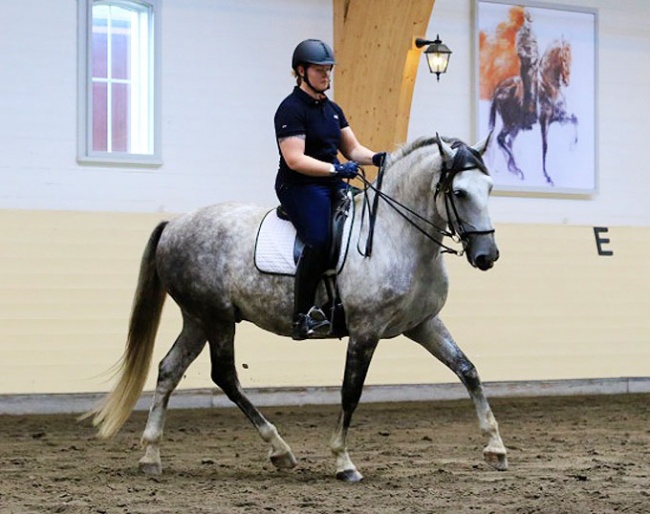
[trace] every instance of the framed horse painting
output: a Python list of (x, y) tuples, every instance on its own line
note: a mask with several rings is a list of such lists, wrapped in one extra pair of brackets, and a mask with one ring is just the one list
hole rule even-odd
[(591, 195), (597, 191), (596, 141), (596, 43), (597, 11), (526, 1), (475, 0), (476, 70), (476, 93), (477, 133), (494, 132), (484, 161), (492, 171), (496, 191), (553, 194)]

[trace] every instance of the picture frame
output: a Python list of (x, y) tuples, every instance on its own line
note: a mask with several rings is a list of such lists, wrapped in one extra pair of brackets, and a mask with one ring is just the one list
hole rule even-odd
[(595, 195), (598, 190), (596, 149), (597, 127), (597, 10), (524, 0), (474, 0), (475, 42), (475, 107), (477, 140), (491, 132), (490, 144), (483, 158), (491, 171), (497, 193), (531, 195)]

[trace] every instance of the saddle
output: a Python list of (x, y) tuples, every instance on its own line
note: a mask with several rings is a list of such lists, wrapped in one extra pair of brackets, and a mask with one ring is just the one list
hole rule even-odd
[[(287, 214), (282, 207), (278, 206), (267, 213), (259, 226), (256, 242), (254, 260), (256, 268), (263, 273), (290, 276), (295, 276), (296, 267), (304, 246)], [(349, 246), (351, 228), (354, 216), (352, 193), (348, 191), (340, 191), (333, 201), (330, 242), (326, 270), (322, 277), (327, 293), (327, 301), (322, 309), (328, 316), (332, 325), (332, 336), (343, 337), (347, 335), (344, 312), (339, 296), (336, 279), (345, 262)]]
[[(341, 250), (344, 228), (349, 213), (351, 202), (351, 197), (344, 191), (339, 191), (333, 203), (332, 210), (332, 217), (330, 225), (330, 239), (331, 243), (329, 248), (326, 273), (336, 272)], [(294, 262), (296, 265), (303, 251), (304, 243), (300, 237), (296, 235), (293, 252)], [(279, 219), (292, 222), (281, 204), (276, 209), (276, 213)]]

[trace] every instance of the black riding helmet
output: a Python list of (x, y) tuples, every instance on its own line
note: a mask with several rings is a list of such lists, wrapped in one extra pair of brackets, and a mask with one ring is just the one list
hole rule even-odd
[(320, 40), (314, 39), (309, 39), (301, 42), (294, 50), (292, 60), (292, 69), (297, 72), (298, 65), (302, 64), (331, 65), (335, 64), (334, 54), (330, 46), (326, 43)]
[(318, 93), (324, 93), (324, 91), (320, 91), (314, 88), (310, 83), (306, 75), (303, 77), (298, 74), (298, 66), (302, 64), (305, 68), (309, 65), (335, 65), (334, 54), (332, 48), (326, 43), (320, 40), (314, 39), (307, 39), (298, 44), (293, 53), (292, 60), (292, 67), (294, 71), (310, 88)]

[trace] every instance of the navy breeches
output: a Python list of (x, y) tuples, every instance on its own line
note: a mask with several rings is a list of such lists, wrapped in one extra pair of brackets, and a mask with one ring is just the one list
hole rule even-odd
[(282, 184), (276, 188), (277, 195), (282, 205), (292, 221), (299, 235), (305, 244), (319, 251), (327, 251), (330, 243), (330, 230), (332, 203), (338, 190), (344, 187), (344, 182), (337, 181), (327, 185), (315, 184)]

